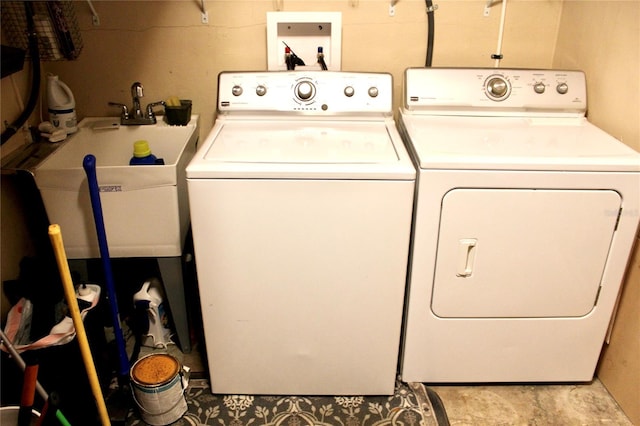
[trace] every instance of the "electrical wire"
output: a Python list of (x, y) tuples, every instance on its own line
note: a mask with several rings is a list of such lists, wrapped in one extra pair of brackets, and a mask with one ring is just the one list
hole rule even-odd
[(428, 24), (427, 47), (426, 58), (425, 63), (425, 67), (431, 67), (432, 63), (433, 54), (434, 34), (434, 8), (432, 0), (425, 0), (427, 12)]

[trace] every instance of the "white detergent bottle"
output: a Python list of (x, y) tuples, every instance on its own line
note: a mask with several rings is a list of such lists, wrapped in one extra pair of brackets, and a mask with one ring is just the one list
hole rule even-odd
[(134, 294), (133, 299), (135, 307), (148, 305), (147, 311), (148, 321), (148, 331), (142, 335), (142, 345), (155, 348), (166, 348), (168, 344), (172, 344), (171, 337), (171, 332), (168, 326), (168, 317), (164, 307), (162, 295), (162, 285), (157, 279), (153, 279), (146, 281), (138, 292)]
[(47, 84), (47, 93), (49, 120), (56, 128), (63, 129), (68, 134), (74, 133), (78, 130), (76, 113), (75, 108), (75, 99), (71, 90), (66, 84), (59, 80), (58, 76), (49, 74)]

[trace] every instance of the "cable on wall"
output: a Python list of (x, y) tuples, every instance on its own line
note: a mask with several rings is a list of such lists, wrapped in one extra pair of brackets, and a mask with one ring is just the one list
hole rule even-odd
[(426, 54), (425, 67), (431, 67), (432, 63), (433, 54), (434, 34), (434, 12), (438, 7), (433, 5), (432, 0), (425, 0), (426, 6), (426, 10), (428, 21), (427, 49)]
[(500, 22), (498, 37), (498, 41), (496, 53), (492, 54), (491, 58), (495, 60), (494, 67), (497, 68), (500, 66), (500, 62), (503, 58), (502, 49), (502, 44), (504, 32), (504, 28), (506, 15), (507, 0), (502, 0), (502, 6)]

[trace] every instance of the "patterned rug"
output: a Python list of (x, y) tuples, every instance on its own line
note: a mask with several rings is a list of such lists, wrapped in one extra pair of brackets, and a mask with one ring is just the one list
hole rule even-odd
[[(448, 426), (449, 422), (443, 405), (437, 394), (420, 383), (407, 383), (397, 382), (394, 395), (388, 396), (319, 397), (315, 396), (258, 396), (236, 395), (215, 395), (211, 393), (207, 379), (192, 379), (186, 392), (188, 411), (182, 418), (171, 424), (171, 426), (188, 426), (209, 425), (232, 426), (430, 426)], [(147, 424), (140, 418), (138, 409), (130, 411), (126, 424), (131, 426)]]

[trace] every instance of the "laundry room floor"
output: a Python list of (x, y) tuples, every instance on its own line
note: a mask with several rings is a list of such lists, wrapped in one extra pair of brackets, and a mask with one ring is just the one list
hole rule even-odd
[[(590, 425), (602, 424), (620, 426), (633, 425), (601, 382), (596, 378), (591, 383), (568, 384), (536, 384), (492, 385), (427, 385), (439, 395), (444, 405), (451, 426), (468, 425), (472, 426), (479, 425), (489, 426), (494, 425)], [(204, 359), (199, 349), (199, 343), (195, 343), (191, 354), (183, 354), (177, 345), (169, 345), (168, 351), (191, 370), (192, 377), (207, 378)], [(142, 348), (140, 356), (162, 350)]]
[(633, 425), (600, 381), (596, 378), (590, 383), (573, 384), (499, 385), (451, 386), (428, 386), (438, 394), (443, 402), (451, 425), (598, 425), (603, 424), (620, 426)]

